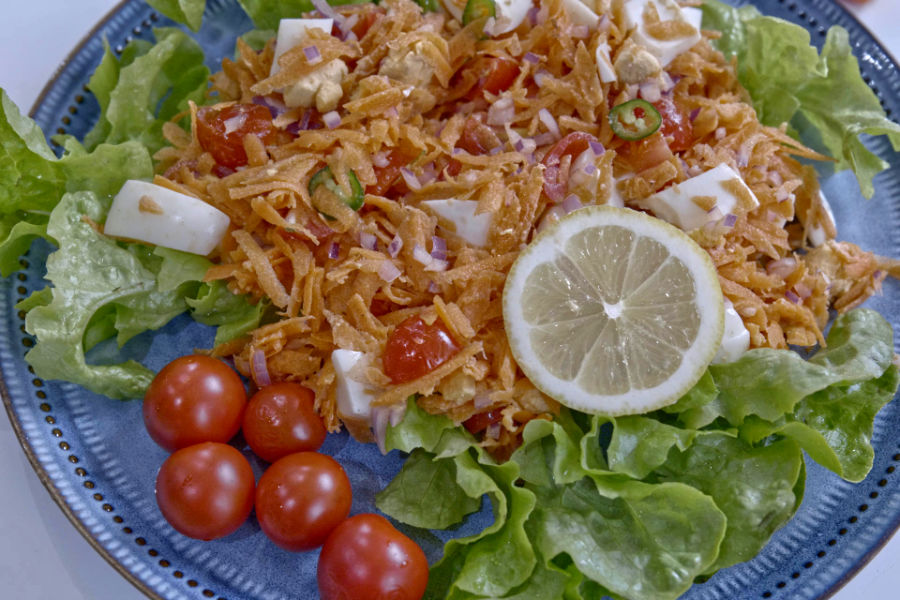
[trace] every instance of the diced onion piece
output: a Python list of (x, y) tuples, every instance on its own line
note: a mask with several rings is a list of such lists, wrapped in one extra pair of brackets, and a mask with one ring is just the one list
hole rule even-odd
[(393, 258), (397, 257), (399, 253), (403, 246), (403, 241), (399, 234), (396, 234), (390, 243), (387, 250), (389, 255)]
[(782, 279), (786, 278), (796, 269), (797, 265), (796, 259), (792, 257), (786, 257), (776, 260), (770, 261), (766, 266), (766, 272), (770, 275)]
[(567, 214), (582, 207), (583, 205), (579, 197), (574, 194), (570, 194), (563, 200), (562, 205), (563, 209)]
[(432, 257), (424, 247), (419, 244), (416, 244), (413, 249), (413, 258), (421, 264), (426, 266), (430, 265), (433, 259)]
[(271, 380), (269, 372), (267, 368), (267, 362), (265, 354), (261, 349), (255, 349), (252, 354), (251, 359), (251, 374), (256, 385), (260, 387), (264, 387), (271, 384)]
[(525, 61), (534, 64), (538, 64), (540, 61), (540, 57), (532, 52), (526, 52), (523, 58)]
[(406, 184), (411, 190), (415, 191), (420, 190), (422, 186), (420, 181), (416, 175), (407, 167), (400, 168), (400, 172)]
[(207, 255), (221, 242), (231, 221), (226, 214), (199, 199), (147, 182), (136, 180), (127, 180), (113, 201), (104, 228), (104, 233), (110, 236), (129, 239), (201, 255)]
[(367, 232), (362, 231), (359, 235), (361, 248), (362, 247), (368, 250), (375, 250), (377, 246), (377, 238), (374, 234)]
[(538, 116), (540, 120), (548, 130), (552, 134), (557, 138), (560, 137), (560, 132), (558, 124), (556, 120), (547, 108), (543, 108), (538, 111)]
[(401, 275), (400, 269), (389, 259), (385, 259), (379, 266), (378, 273), (379, 277), (387, 283), (391, 283)]
[(339, 114), (335, 111), (329, 111), (322, 115), (322, 120), (325, 125), (330, 129), (334, 129), (341, 125), (341, 118)]
[(320, 52), (317, 46), (311, 45), (303, 48), (303, 51), (306, 58), (308, 64), (313, 65), (320, 63), (323, 60)]
[(442, 238), (438, 236), (432, 236), (432, 248), (431, 255), (433, 258), (443, 260), (447, 258), (447, 248), (446, 241)]

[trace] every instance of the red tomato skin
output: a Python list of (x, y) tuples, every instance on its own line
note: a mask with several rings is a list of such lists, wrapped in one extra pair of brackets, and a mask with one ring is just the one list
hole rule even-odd
[(424, 594), (428, 579), (428, 564), (424, 552), (415, 542), (394, 528), (388, 520), (376, 514), (360, 514), (349, 518), (339, 525), (328, 538), (320, 553), (317, 570), (318, 587), (321, 600), (385, 600), (419, 600)]
[(477, 413), (462, 423), (471, 434), (476, 434), (484, 430), (489, 426), (502, 420), (503, 414), (500, 408), (484, 412)]
[(299, 384), (291, 382), (282, 382), (263, 387), (252, 396), (244, 413), (242, 429), (245, 440), (256, 455), (270, 463), (295, 452), (317, 450), (325, 440), (327, 432), (322, 420), (314, 410), (315, 395), (313, 391)]
[(155, 492), (158, 505), (164, 517), (179, 532), (194, 539), (211, 540), (227, 536), (239, 528), (247, 519), (253, 507), (254, 495), (254, 475), (248, 460), (234, 447), (221, 443), (207, 442), (178, 450), (163, 463), (157, 475)]
[(439, 318), (429, 326), (419, 316), (412, 316), (400, 323), (388, 337), (382, 359), (385, 374), (396, 384), (415, 380), (432, 371), (455, 355), (461, 349)]
[(519, 68), (517, 62), (507, 57), (489, 57), (483, 56), (475, 59), (472, 68), (479, 76), (472, 90), (467, 94), (467, 98), (472, 99), (482, 96), (486, 92), (496, 95), (509, 89), (515, 81), (519, 74)]
[(663, 162), (672, 158), (673, 154), (661, 132), (657, 132), (641, 140), (626, 142), (617, 149), (617, 159), (622, 159), (631, 171), (638, 172), (656, 166)]
[(670, 96), (664, 96), (652, 105), (660, 112), (662, 119), (660, 130), (668, 142), (670, 149), (675, 153), (689, 149), (693, 142), (693, 134), (692, 125), (688, 112), (681, 107)]
[(246, 393), (242, 381), (235, 371), (219, 360), (205, 355), (188, 355), (177, 358), (164, 367), (154, 378), (145, 395), (142, 409), (145, 426), (152, 439), (163, 448), (172, 451), (203, 442), (227, 442), (239, 431), (246, 405)]
[(374, 166), (376, 182), (366, 187), (366, 192), (375, 195), (383, 196), (400, 180), (402, 168), (406, 166), (417, 157), (417, 152), (413, 149), (401, 147), (390, 149), (385, 157), (386, 161), (385, 166)]
[(541, 163), (547, 166), (555, 166), (559, 165), (563, 156), (569, 155), (573, 160), (590, 147), (590, 142), (597, 139), (588, 133), (575, 131), (568, 134), (560, 139), (556, 143), (544, 157)]
[(352, 493), (350, 481), (340, 464), (327, 455), (314, 452), (299, 452), (284, 457), (272, 464), (263, 474), (258, 483), (256, 491), (256, 516), (262, 530), (277, 546), (289, 551), (307, 551), (322, 545), (333, 529), (348, 516), (351, 507)]
[(198, 110), (196, 122), (196, 133), (201, 147), (212, 155), (218, 164), (233, 169), (247, 164), (247, 156), (243, 144), (243, 137), (248, 134), (255, 134), (266, 144), (272, 144), (278, 137), (279, 131), (272, 122), (271, 112), (265, 106), (253, 104), (233, 104), (222, 108), (203, 107)]

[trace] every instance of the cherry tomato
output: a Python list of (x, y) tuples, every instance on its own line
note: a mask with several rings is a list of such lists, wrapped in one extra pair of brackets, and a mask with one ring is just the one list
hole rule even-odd
[(473, 434), (479, 433), (494, 423), (501, 421), (503, 416), (502, 411), (500, 408), (476, 414), (462, 423), (468, 431)]
[(456, 147), (460, 148), (473, 155), (481, 155), (486, 154), (501, 143), (493, 129), (474, 116), (470, 116), (465, 121), (461, 135), (457, 142)]
[(260, 478), (256, 491), (256, 515), (262, 530), (276, 545), (290, 551), (303, 551), (312, 549), (323, 544), (331, 531), (350, 514), (352, 495), (350, 481), (342, 467), (332, 457), (314, 452), (299, 452), (281, 458), (269, 467)]
[(190, 355), (177, 358), (163, 368), (152, 381), (144, 397), (143, 416), (146, 428), (152, 439), (165, 449), (172, 451), (202, 442), (227, 442), (239, 431), (246, 404), (246, 394), (242, 381), (235, 371), (217, 359), (202, 355)]
[(319, 592), (321, 600), (342, 600), (350, 598), (354, 600), (419, 600), (425, 592), (428, 579), (428, 564), (424, 552), (415, 542), (400, 532), (385, 518), (374, 514), (360, 514), (349, 518), (339, 525), (328, 538), (323, 547), (318, 560), (317, 577)]
[(439, 318), (430, 325), (426, 324), (419, 316), (412, 316), (400, 323), (388, 337), (382, 359), (385, 374), (395, 383), (402, 383), (414, 380), (432, 371), (461, 350)]
[(660, 129), (664, 138), (668, 139), (670, 149), (674, 152), (684, 151), (692, 147), (693, 137), (692, 124), (687, 111), (680, 106), (669, 96), (664, 96), (659, 100), (653, 103), (654, 107), (659, 111), (662, 118), (662, 123)]
[(280, 131), (273, 126), (271, 114), (268, 108), (254, 104), (233, 104), (223, 108), (203, 107), (198, 110), (196, 134), (201, 147), (212, 155), (216, 162), (226, 167), (235, 168), (248, 164), (243, 142), (244, 135), (251, 134), (258, 135), (265, 145), (274, 143), (280, 138)]
[(519, 74), (518, 64), (510, 58), (504, 57), (497, 57), (479, 56), (472, 61), (470, 68), (477, 77), (473, 87), (467, 94), (467, 98), (472, 99), (482, 96), (484, 91), (495, 95), (510, 88), (515, 81)]
[(242, 432), (248, 444), (255, 454), (266, 461), (273, 462), (289, 454), (296, 452), (317, 450), (324, 442), (327, 432), (321, 419), (314, 410), (314, 392), (300, 384), (289, 382), (282, 382), (263, 387), (250, 399), (243, 418)]
[(238, 529), (247, 519), (253, 507), (254, 493), (254, 474), (248, 461), (237, 449), (227, 444), (208, 442), (187, 447), (173, 453), (162, 465), (156, 478), (156, 499), (163, 516), (179, 532), (189, 537), (204, 540), (217, 539), (228, 535)]
[(596, 139), (590, 134), (583, 132), (571, 132), (559, 140), (545, 155), (542, 161), (546, 168), (544, 178), (544, 191), (548, 197), (557, 202), (562, 201), (568, 186), (568, 180), (560, 181), (560, 171), (559, 166), (563, 157), (569, 155), (573, 160), (590, 147), (590, 142)]

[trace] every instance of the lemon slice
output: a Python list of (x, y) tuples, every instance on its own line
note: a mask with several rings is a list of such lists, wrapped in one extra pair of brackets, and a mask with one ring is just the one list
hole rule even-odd
[(614, 416), (647, 412), (675, 402), (699, 380), (721, 344), (724, 317), (723, 298), (716, 271), (708, 254), (682, 231), (658, 219), (633, 210), (606, 206), (591, 206), (575, 211), (541, 233), (517, 258), (508, 275), (503, 294), (504, 322), (512, 352), (523, 372), (540, 390), (572, 409)]

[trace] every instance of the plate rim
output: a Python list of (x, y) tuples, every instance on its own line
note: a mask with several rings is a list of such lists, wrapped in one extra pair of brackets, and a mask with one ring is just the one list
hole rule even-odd
[[(166, 600), (163, 596), (135, 575), (106, 548), (78, 517), (40, 461), (28, 439), (17, 416), (4, 376), (2, 365), (0, 365), (0, 394), (14, 434), (31, 467), (55, 503), (75, 528), (96, 552), (139, 591), (152, 600)], [(87, 46), (127, 5), (135, 3), (146, 3), (141, 0), (118, 0), (82, 37), (57, 66), (36, 97), (29, 110), (28, 116), (33, 119), (63, 74)], [(900, 512), (898, 512), (886, 530), (858, 561), (818, 596), (816, 600), (829, 600), (862, 571), (900, 530)], [(896, 69), (900, 70), (900, 62), (884, 45), (880, 39), (845, 6), (837, 0), (829, 0), (829, 4), (851, 22), (857, 30), (868, 38)], [(742, 5), (754, 4), (754, 0), (740, 0)], [(818, 0), (807, 0), (814, 5)], [(155, 8), (149, 7), (161, 16)], [(783, 4), (785, 0), (777, 0)]]

